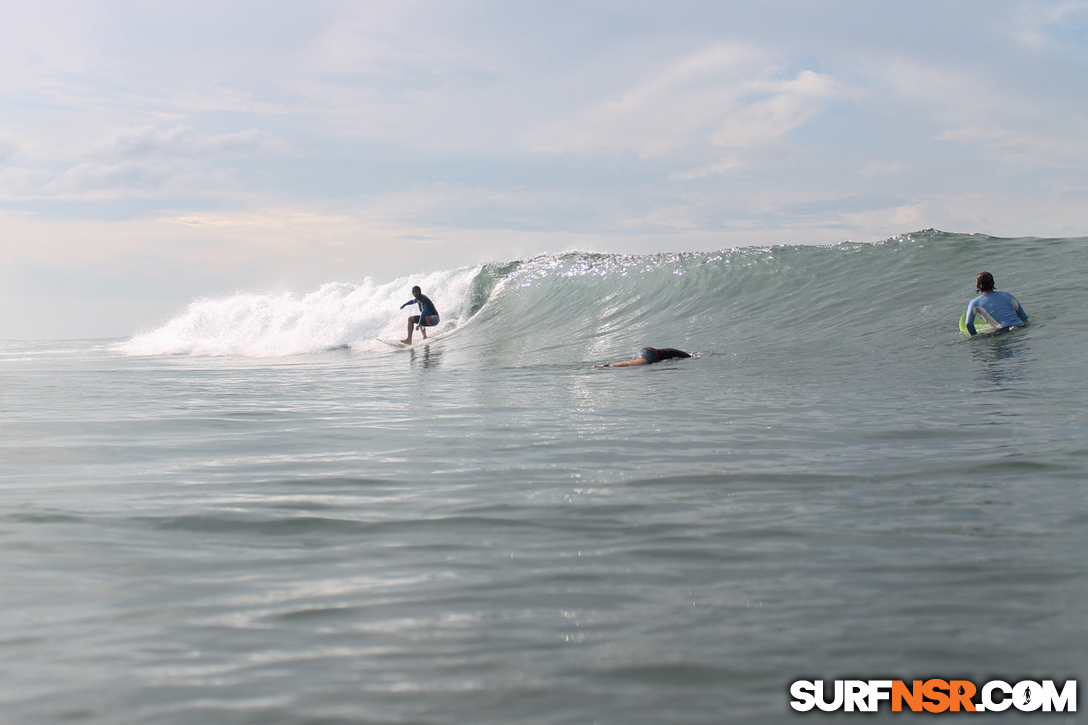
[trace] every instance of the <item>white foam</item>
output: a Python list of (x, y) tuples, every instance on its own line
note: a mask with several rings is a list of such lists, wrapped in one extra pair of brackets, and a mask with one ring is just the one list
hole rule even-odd
[(479, 271), (479, 267), (445, 271), (403, 278), (377, 286), (368, 278), (362, 284), (328, 283), (301, 298), (290, 292), (271, 294), (240, 293), (226, 298), (194, 300), (183, 313), (157, 329), (137, 335), (119, 347), (128, 355), (187, 354), (197, 356), (219, 356), (276, 357), (316, 352), (343, 346), (359, 349), (381, 349), (386, 346), (373, 340), (379, 337), (399, 337), (405, 335), (407, 318), (416, 308), (399, 309), (400, 305), (411, 298), (411, 287), (418, 284), (434, 302), (443, 317), (437, 332), (447, 331), (461, 323), (467, 313), (472, 281)]

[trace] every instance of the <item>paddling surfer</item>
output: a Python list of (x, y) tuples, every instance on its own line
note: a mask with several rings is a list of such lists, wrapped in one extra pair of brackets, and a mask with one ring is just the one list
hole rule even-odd
[(972, 336), (976, 334), (974, 323), (976, 316), (981, 317), (996, 330), (1001, 331), (1018, 328), (1028, 322), (1027, 314), (1014, 296), (1007, 292), (995, 290), (994, 278), (990, 272), (981, 272), (976, 279), (976, 290), (981, 294), (969, 302), (965, 320), (967, 332)]
[(665, 359), (678, 358), (690, 358), (691, 354), (674, 348), (664, 348), (660, 349), (649, 347), (644, 347), (640, 352), (640, 356), (634, 359), (612, 363), (608, 365), (595, 365), (594, 367), (600, 368), (607, 367), (618, 367), (635, 366), (655, 363)]
[(409, 346), (412, 342), (413, 332), (417, 326), (423, 338), (427, 338), (425, 327), (436, 326), (440, 320), (439, 314), (434, 304), (427, 296), (423, 294), (419, 285), (412, 288), (413, 299), (403, 304), (401, 309), (411, 304), (419, 304), (420, 314), (412, 316), (408, 319), (407, 332), (407, 338), (400, 342)]

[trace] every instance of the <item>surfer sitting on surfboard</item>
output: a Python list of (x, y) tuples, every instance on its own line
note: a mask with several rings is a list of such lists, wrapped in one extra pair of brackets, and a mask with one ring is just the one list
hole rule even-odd
[(672, 348), (666, 348), (660, 349), (649, 347), (645, 347), (640, 352), (640, 356), (634, 359), (612, 363), (608, 365), (595, 365), (594, 367), (600, 368), (607, 367), (618, 367), (635, 366), (655, 363), (665, 359), (676, 358), (691, 358), (690, 354), (680, 350)]
[(981, 272), (976, 279), (976, 288), (980, 295), (971, 301), (968, 306), (965, 320), (967, 332), (972, 336), (976, 334), (974, 323), (976, 315), (980, 316), (997, 331), (1011, 329), (1027, 324), (1028, 318), (1026, 313), (1013, 295), (1007, 292), (995, 291), (994, 278), (990, 272)]
[(425, 327), (437, 325), (440, 320), (438, 312), (434, 304), (427, 296), (423, 295), (419, 285), (412, 288), (413, 299), (403, 304), (401, 309), (411, 304), (418, 304), (420, 308), (420, 315), (411, 316), (408, 320), (407, 337), (402, 343), (408, 345), (412, 343), (413, 329), (418, 326), (423, 338), (427, 338)]

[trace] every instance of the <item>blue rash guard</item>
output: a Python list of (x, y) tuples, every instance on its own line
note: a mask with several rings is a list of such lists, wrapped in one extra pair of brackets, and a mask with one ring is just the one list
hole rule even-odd
[(1025, 324), (1028, 320), (1026, 313), (1013, 295), (1007, 292), (999, 291), (990, 291), (978, 296), (969, 303), (966, 316), (966, 328), (971, 335), (975, 335), (974, 319), (978, 314), (996, 329), (1010, 328)]

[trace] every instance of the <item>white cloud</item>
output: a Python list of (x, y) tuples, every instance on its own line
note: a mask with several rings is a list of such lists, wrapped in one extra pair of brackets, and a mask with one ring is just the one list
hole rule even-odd
[(256, 129), (216, 135), (201, 134), (194, 127), (180, 124), (166, 130), (161, 130), (153, 126), (146, 125), (119, 130), (103, 150), (112, 155), (121, 157), (140, 156), (154, 156), (188, 158), (218, 155), (247, 155), (283, 150), (286, 146), (284, 141), (270, 133)]
[[(117, 130), (109, 141), (93, 145), (81, 153), (68, 150), (61, 158), (49, 158), (40, 154), (20, 153), (23, 166), (0, 169), (0, 198), (11, 200), (44, 199), (114, 199), (128, 197), (145, 198), (161, 194), (205, 195), (237, 191), (233, 169), (224, 165), (235, 158), (285, 150), (288, 144), (274, 135), (257, 129), (221, 134), (202, 134), (193, 126), (179, 124), (165, 130), (146, 125)], [(10, 147), (9, 156), (14, 157), (19, 145), (10, 140), (6, 146), (0, 141), (0, 153)]]
[(164, 193), (194, 195), (222, 194), (236, 189), (237, 184), (232, 181), (232, 172), (228, 170), (205, 172), (180, 169), (175, 166), (134, 161), (125, 161), (115, 164), (88, 162), (78, 164), (64, 171), (35, 190), (36, 196), (63, 199), (105, 199), (125, 197), (141, 198)]
[[(823, 101), (842, 92), (831, 76), (805, 69), (788, 79), (768, 54), (748, 45), (718, 44), (669, 64), (631, 90), (614, 100), (604, 101), (568, 119), (546, 125), (530, 135), (529, 145), (536, 151), (575, 152), (605, 149), (636, 152), (642, 158), (660, 157), (708, 143), (727, 150), (747, 150), (776, 143), (789, 132), (807, 123), (821, 111)], [(735, 155), (717, 161), (698, 172), (680, 176), (686, 178), (737, 167), (739, 162)]]
[(4, 164), (17, 155), (21, 149), (19, 144), (12, 138), (5, 136), (0, 136), (0, 164)]
[(822, 101), (837, 94), (836, 83), (829, 76), (805, 70), (792, 80), (780, 81), (756, 82), (747, 85), (747, 91), (770, 95), (768, 99), (755, 102), (728, 115), (717, 132), (711, 138), (716, 145), (731, 148), (745, 148), (770, 144), (791, 131), (805, 124), (820, 112)]
[(1058, 48), (1068, 42), (1069, 30), (1079, 31), (1081, 38), (1080, 45), (1088, 45), (1088, 37), (1084, 37), (1088, 28), (1088, 3), (1083, 0), (1072, 0), (1067, 2), (1051, 3), (1026, 3), (1021, 6), (1010, 33), (1015, 40), (1032, 49), (1049, 48)]
[(24, 198), (35, 193), (37, 188), (50, 180), (50, 173), (41, 169), (32, 169), (16, 167), (0, 168), (0, 199), (10, 200)]
[(759, 71), (763, 55), (749, 45), (719, 44), (668, 64), (635, 87), (613, 99), (606, 100), (569, 118), (548, 124), (530, 133), (527, 144), (535, 151), (554, 152), (573, 152), (602, 149), (633, 151), (643, 158), (661, 156), (688, 145), (700, 138), (706, 138), (716, 125), (733, 109), (744, 92), (744, 78)]
[(946, 129), (936, 136), (937, 140), (961, 143), (974, 143), (1005, 144), (1010, 142), (1011, 136), (1008, 132), (998, 128), (976, 125), (969, 125), (951, 129)]
[(932, 63), (928, 64), (900, 57), (892, 60), (879, 70), (884, 80), (897, 96), (909, 102), (923, 105), (930, 109), (939, 109), (944, 114), (953, 118), (977, 118), (977, 114), (989, 112), (994, 106), (997, 96), (989, 87), (987, 80), (965, 69)]
[(920, 121), (928, 121), (936, 130), (931, 132), (933, 140), (981, 149), (991, 159), (1017, 165), (1079, 166), (1088, 160), (1088, 141), (1077, 127), (1079, 122), (1053, 107), (1053, 101), (1041, 103), (1021, 89), (995, 86), (996, 80), (979, 72), (898, 60), (884, 68), (883, 77), (900, 101), (908, 105), (905, 111)]

